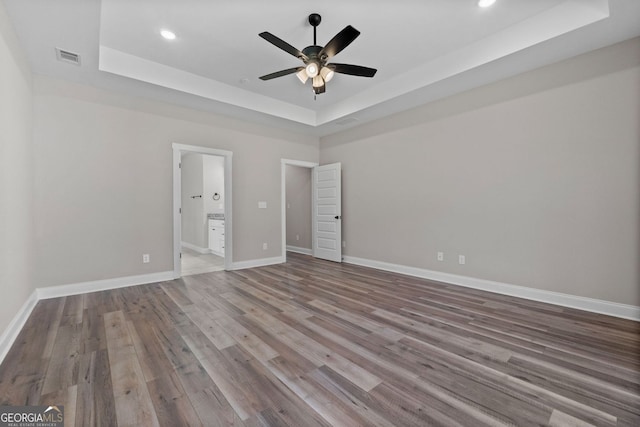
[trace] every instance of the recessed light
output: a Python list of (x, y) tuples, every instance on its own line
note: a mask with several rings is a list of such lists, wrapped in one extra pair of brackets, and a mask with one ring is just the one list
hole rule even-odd
[(173, 31), (165, 30), (161, 30), (160, 33), (162, 37), (168, 40), (174, 40), (176, 37), (175, 33), (171, 32)]
[(478, 6), (484, 8), (492, 6), (495, 2), (497, 0), (479, 0), (478, 2)]

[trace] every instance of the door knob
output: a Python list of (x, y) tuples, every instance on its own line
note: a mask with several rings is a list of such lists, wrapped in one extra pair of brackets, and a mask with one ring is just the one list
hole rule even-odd
[(336, 215), (335, 218), (336, 219), (340, 219), (340, 216)]

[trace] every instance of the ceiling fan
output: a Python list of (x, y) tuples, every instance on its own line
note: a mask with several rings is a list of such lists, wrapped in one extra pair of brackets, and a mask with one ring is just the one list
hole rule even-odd
[(316, 44), (316, 30), (321, 21), (321, 16), (316, 13), (309, 15), (308, 20), (314, 29), (314, 43), (301, 51), (269, 32), (263, 32), (258, 35), (279, 48), (301, 60), (304, 65), (268, 74), (259, 78), (265, 81), (295, 73), (304, 85), (308, 79), (312, 79), (312, 86), (315, 94), (320, 94), (326, 92), (326, 83), (332, 79), (335, 73), (345, 74), (364, 77), (373, 77), (377, 71), (376, 69), (355, 65), (334, 63), (327, 64), (328, 60), (343, 50), (359, 36), (360, 32), (350, 25), (346, 27), (336, 35), (323, 47)]

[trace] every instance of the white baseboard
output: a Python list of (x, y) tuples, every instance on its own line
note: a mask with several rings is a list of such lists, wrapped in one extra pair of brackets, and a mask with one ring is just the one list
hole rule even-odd
[(6, 329), (0, 337), (0, 364), (3, 361), (26, 322), (38, 301), (37, 292), (34, 290), (14, 317)]
[(303, 248), (294, 246), (287, 245), (286, 248), (287, 251), (298, 253), (306, 255), (312, 255), (312, 250), (307, 248)]
[(211, 249), (207, 248), (200, 247), (190, 243), (182, 241), (181, 246), (192, 250), (197, 252), (201, 254), (206, 254), (211, 253)]
[(131, 286), (174, 280), (174, 276), (173, 271), (162, 272), (140, 275), (93, 281), (64, 285), (41, 288), (36, 289), (36, 292), (38, 300), (81, 294), (99, 291), (114, 289)]
[(257, 267), (265, 266), (284, 263), (285, 261), (283, 257), (279, 256), (280, 257), (267, 258), (250, 260), (246, 261), (234, 262), (232, 263), (231, 270), (238, 270)]
[(343, 256), (343, 262), (393, 272), (466, 287), (537, 301), (623, 318), (631, 320), (640, 321), (640, 307), (631, 305), (549, 291), (503, 283), (470, 277), (406, 266), (348, 256)]

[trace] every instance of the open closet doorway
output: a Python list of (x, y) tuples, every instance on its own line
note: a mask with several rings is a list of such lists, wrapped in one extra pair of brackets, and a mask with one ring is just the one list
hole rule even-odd
[(290, 165), (286, 165), (286, 232), (286, 251), (312, 255), (312, 168)]
[(226, 151), (174, 144), (174, 277), (178, 277), (230, 269), (231, 261), (231, 238), (230, 234), (231, 210), (231, 153)]
[[(328, 164), (320, 166), (316, 163), (301, 161), (281, 159), (281, 199), (282, 259), (286, 262), (287, 250), (306, 254), (310, 254), (314, 257), (336, 262), (342, 262), (342, 246), (341, 163)], [(300, 233), (309, 228), (306, 224), (310, 224), (311, 232), (311, 248), (301, 247)], [(293, 205), (297, 203), (308, 204), (309, 197), (305, 194), (310, 190), (310, 201), (311, 211), (309, 216), (307, 210)], [(302, 185), (291, 178), (295, 176), (298, 180), (307, 181), (306, 171), (299, 169), (307, 169), (311, 175), (310, 179), (311, 185)], [(292, 194), (297, 192), (302, 197)]]

